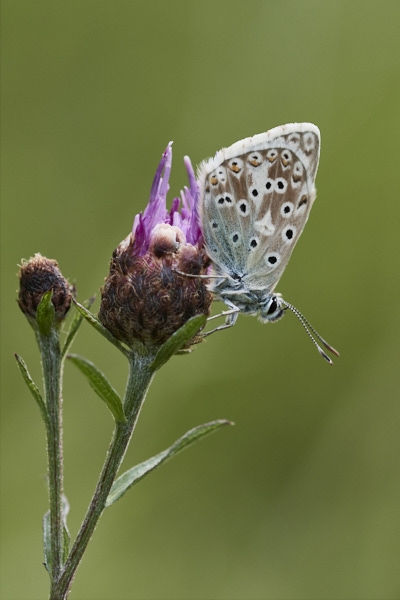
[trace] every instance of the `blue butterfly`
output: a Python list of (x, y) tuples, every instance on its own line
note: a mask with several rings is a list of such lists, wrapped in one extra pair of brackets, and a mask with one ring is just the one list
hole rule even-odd
[(311, 330), (327, 349), (338, 356), (337, 351), (321, 338), (299, 311), (274, 291), (306, 223), (316, 195), (315, 181), (320, 153), (320, 131), (315, 125), (308, 123), (295, 123), (277, 127), (269, 131), (245, 139), (217, 152), (214, 158), (205, 161), (199, 166), (198, 179), (200, 190), (200, 219), (206, 250), (211, 260), (213, 271), (209, 290), (230, 309), (222, 313), (226, 318), (226, 323), (203, 335), (234, 325), (239, 313), (257, 316), (263, 323), (276, 321), (282, 317), (286, 309), (290, 309), (300, 320), (322, 356), (332, 365), (332, 362), (313, 337)]

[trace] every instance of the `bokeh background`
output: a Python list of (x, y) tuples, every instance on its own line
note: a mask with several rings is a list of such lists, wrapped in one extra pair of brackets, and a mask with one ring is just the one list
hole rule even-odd
[[(174, 139), (170, 202), (187, 181), (182, 158), (187, 153), (195, 164), (238, 139), (293, 121), (312, 121), (322, 129), (322, 153), (317, 179), (318, 197), (309, 221), (278, 288), (342, 354), (331, 368), (320, 358), (293, 314), (274, 325), (262, 325), (253, 318), (240, 317), (235, 328), (211, 337), (190, 356), (174, 358), (156, 375), (123, 467), (127, 468), (166, 448), (187, 429), (215, 418), (231, 418), (237, 426), (215, 433), (156, 471), (104, 514), (76, 578), (70, 600), (259, 599), (397, 599), (400, 595), (400, 534), (399, 261), (400, 3), (395, 1), (187, 1), (2, 0), (2, 340), (1, 597), (5, 600), (39, 600), (47, 596), (48, 579), (42, 564), (41, 519), (47, 507), (45, 433), (39, 413), (15, 365), (13, 352), (22, 354), (39, 385), (41, 376), (34, 336), (15, 302), (17, 263), (37, 252), (57, 259), (64, 275), (76, 283), (81, 300), (99, 293), (113, 250), (129, 232), (135, 214), (145, 207), (156, 167), (169, 140)], [(65, 489), (71, 505), (69, 528), (75, 536), (102, 464), (112, 431), (112, 417), (71, 364), (65, 366), (64, 416)], [(96, 363), (122, 393), (128, 369), (117, 350), (84, 323), (73, 349)]]

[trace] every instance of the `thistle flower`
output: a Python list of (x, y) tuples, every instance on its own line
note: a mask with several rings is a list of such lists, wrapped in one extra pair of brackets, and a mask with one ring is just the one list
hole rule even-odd
[(72, 298), (72, 288), (59, 269), (57, 261), (44, 257), (39, 253), (37, 253), (27, 261), (23, 259), (18, 275), (20, 282), (20, 286), (18, 304), (22, 311), (33, 324), (36, 321), (37, 309), (45, 293), (52, 289), (52, 303), (54, 307), (54, 321), (59, 324), (65, 317), (70, 307)]
[[(103, 287), (99, 318), (102, 323), (115, 337), (131, 346), (138, 341), (147, 346), (159, 347), (191, 317), (202, 314), (209, 315), (212, 298), (201, 278), (185, 277), (182, 273), (190, 275), (206, 275), (209, 260), (203, 248), (203, 241), (198, 221), (197, 207), (199, 196), (198, 187), (190, 159), (184, 157), (189, 180), (189, 188), (185, 187), (180, 198), (174, 198), (170, 212), (165, 206), (172, 159), (171, 142), (167, 148), (157, 169), (151, 190), (149, 202), (143, 213), (136, 215), (131, 233), (123, 240), (113, 253), (109, 274)], [(197, 334), (188, 345), (201, 340)]]

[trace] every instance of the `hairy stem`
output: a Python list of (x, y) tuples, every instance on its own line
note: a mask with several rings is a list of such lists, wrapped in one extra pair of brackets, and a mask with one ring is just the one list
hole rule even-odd
[(154, 356), (140, 356), (132, 354), (129, 360), (129, 374), (125, 393), (124, 410), (127, 419), (126, 423), (118, 422), (114, 431), (112, 439), (101, 474), (89, 507), (74, 544), (72, 548), (60, 577), (50, 596), (50, 600), (64, 600), (68, 595), (74, 576), (104, 508), (107, 498), (128, 446), (148, 389), (155, 371), (149, 366)]
[(50, 539), (51, 553), (50, 574), (53, 587), (61, 572), (63, 555), (63, 530), (62, 507), (63, 479), (62, 446), (62, 420), (61, 407), (62, 403), (61, 390), (62, 364), (58, 334), (53, 328), (49, 336), (38, 334), (38, 339), (41, 353), (45, 392), (45, 398), (48, 416), (47, 425), (47, 443), (50, 513)]

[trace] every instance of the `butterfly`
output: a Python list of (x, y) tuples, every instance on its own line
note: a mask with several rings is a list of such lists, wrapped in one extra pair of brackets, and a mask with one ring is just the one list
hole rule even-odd
[(215, 157), (201, 163), (198, 173), (200, 196), (199, 215), (206, 251), (212, 263), (213, 273), (208, 287), (218, 300), (222, 300), (229, 309), (221, 314), (226, 317), (226, 322), (209, 333), (234, 325), (239, 314), (256, 315), (263, 323), (277, 321), (287, 308), (296, 314), (319, 351), (328, 362), (333, 363), (313, 337), (311, 330), (327, 349), (337, 355), (337, 351), (325, 342), (296, 308), (284, 300), (280, 294), (274, 291), (306, 223), (316, 196), (315, 180), (320, 156), (320, 133), (318, 127), (310, 123), (293, 123), (280, 126), (263, 133), (239, 141), (216, 153)]

